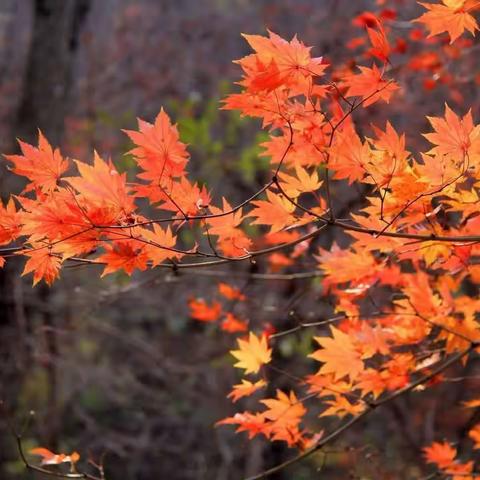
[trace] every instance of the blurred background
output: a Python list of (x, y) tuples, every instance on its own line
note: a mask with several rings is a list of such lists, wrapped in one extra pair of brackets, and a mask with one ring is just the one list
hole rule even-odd
[[(24, 263), (11, 258), (0, 274), (0, 393), (16, 425), (22, 425), (31, 410), (35, 412), (24, 435), (25, 449), (40, 445), (55, 451), (76, 451), (97, 461), (104, 454), (107, 479), (236, 480), (277, 463), (294, 453), (282, 446), (234, 434), (231, 427), (214, 428), (215, 422), (241, 409), (225, 398), (232, 385), (239, 381), (228, 352), (235, 344), (234, 337), (190, 319), (187, 303), (191, 297), (214, 298), (221, 271), (180, 274), (152, 271), (129, 277), (119, 274), (100, 279), (97, 268), (67, 268), (52, 288), (31, 286), (31, 278), (19, 277)], [(296, 32), (302, 41), (315, 47), (313, 53), (341, 66), (355, 60), (347, 44), (359, 31), (350, 25), (354, 16), (383, 2), (402, 11), (396, 26), (400, 31), (419, 13), (414, 1), (323, 0), (0, 0), (0, 153), (17, 153), (16, 137), (35, 144), (38, 128), (68, 157), (89, 161), (95, 148), (134, 178), (133, 162), (127, 154), (131, 144), (121, 130), (135, 128), (137, 116), (151, 122), (163, 106), (179, 126), (182, 140), (191, 145), (190, 177), (207, 183), (216, 200), (226, 194), (233, 205), (257, 190), (268, 179), (267, 160), (260, 156), (260, 144), (266, 138), (256, 121), (240, 118), (236, 113), (219, 111), (221, 97), (233, 90), (241, 72), (232, 61), (249, 53), (240, 33), (265, 34), (267, 27), (289, 40)], [(410, 416), (410, 399), (401, 399), (349, 434), (325, 459), (321, 455), (274, 477), (279, 479), (342, 478), (420, 478), (421, 464), (419, 450), (440, 429), (445, 432), (461, 429), (461, 420), (442, 415), (450, 403), (461, 398), (464, 382), (440, 394), (421, 398), (417, 417)], [(314, 320), (323, 314), (319, 281), (255, 282), (248, 273), (281, 267), (261, 261), (256, 265), (238, 265), (228, 279), (249, 296), (241, 314), (249, 319), (252, 329), (270, 322), (278, 331), (293, 326), (289, 312), (294, 304), (298, 314)], [(376, 105), (363, 113), (362, 126), (392, 118), (398, 130), (406, 130), (410, 148), (424, 146), (417, 132), (428, 130), (424, 114), (441, 114), (447, 92), (442, 86), (427, 95), (420, 84), (405, 77), (403, 99), (390, 107)], [(315, 371), (304, 357), (311, 350), (310, 333), (285, 338), (278, 348), (277, 366), (302, 374)], [(25, 471), (4, 418), (0, 416), (0, 478), (6, 480), (41, 478)], [(466, 100), (478, 108), (478, 88), (465, 81), (455, 96), (449, 86), (448, 98), (456, 107)], [(20, 191), (23, 185), (9, 174), (4, 161), (0, 167), (1, 198)], [(344, 188), (336, 193), (344, 202), (354, 204), (358, 192)], [(296, 270), (316, 268), (314, 264), (297, 264)], [(279, 379), (278, 386), (288, 385), (288, 378)], [(476, 59), (467, 57), (467, 71)], [(246, 400), (242, 407), (253, 407), (254, 401)], [(334, 240), (330, 237), (322, 240), (326, 246)]]

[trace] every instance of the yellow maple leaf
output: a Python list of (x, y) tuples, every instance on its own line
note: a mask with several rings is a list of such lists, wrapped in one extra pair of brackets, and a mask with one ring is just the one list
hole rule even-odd
[(311, 175), (310, 175), (308, 171), (299, 165), (295, 165), (295, 175), (290, 175), (283, 172), (278, 173), (282, 183), (282, 188), (290, 198), (297, 198), (301, 193), (313, 192), (319, 189), (323, 182), (319, 178), (318, 173), (315, 169)]
[(334, 399), (328, 400), (324, 402), (330, 407), (323, 411), (320, 415), (320, 417), (327, 416), (336, 416), (340, 418), (343, 418), (348, 415), (357, 416), (365, 410), (365, 404), (360, 402), (355, 403), (351, 403), (345, 396), (341, 395), (334, 395)]
[(262, 365), (269, 363), (271, 360), (271, 354), (272, 350), (268, 348), (266, 336), (258, 337), (250, 331), (248, 341), (246, 340), (238, 339), (239, 350), (232, 350), (230, 353), (239, 361), (234, 365), (235, 367), (245, 369), (245, 373), (257, 373)]
[(309, 355), (316, 360), (324, 363), (318, 374), (326, 374), (333, 373), (335, 381), (349, 375), (351, 381), (360, 374), (364, 369), (364, 364), (361, 359), (361, 355), (356, 348), (349, 335), (332, 326), (330, 327), (333, 338), (325, 337), (314, 337), (317, 342), (322, 348)]

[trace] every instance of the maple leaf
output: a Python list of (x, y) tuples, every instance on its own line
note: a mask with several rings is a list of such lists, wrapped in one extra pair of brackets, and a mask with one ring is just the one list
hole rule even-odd
[(197, 183), (191, 183), (186, 177), (182, 177), (178, 180), (167, 180), (161, 184), (135, 185), (136, 196), (147, 197), (152, 203), (161, 202), (159, 208), (177, 213), (181, 215), (194, 216), (202, 213), (203, 209), (207, 208), (211, 201), (210, 194), (205, 186), (200, 187)]
[(364, 369), (364, 364), (358, 351), (350, 336), (333, 326), (330, 329), (333, 338), (323, 337), (313, 337), (322, 348), (309, 355), (312, 358), (325, 364), (320, 369), (318, 374), (326, 374), (333, 373), (335, 381), (349, 375), (351, 380), (355, 379)]
[(377, 22), (376, 29), (367, 26), (367, 31), (372, 47), (369, 52), (372, 55), (378, 58), (384, 62), (388, 62), (389, 57), (391, 52), (391, 48), (389, 43), (385, 32), (380, 22)]
[(47, 194), (56, 189), (61, 176), (68, 168), (68, 163), (62, 156), (59, 149), (53, 149), (40, 130), (38, 133), (38, 148), (19, 140), (22, 155), (5, 155), (5, 158), (14, 163), (13, 172), (19, 175), (27, 177), (32, 182), (27, 185), (26, 190), (38, 189)]
[(247, 74), (247, 78), (241, 83), (250, 89), (256, 91), (266, 90), (271, 91), (283, 85), (290, 87), (302, 87), (309, 77), (322, 75), (327, 66), (320, 57), (312, 58), (310, 53), (311, 47), (307, 47), (295, 37), (289, 42), (269, 30), (269, 38), (256, 35), (243, 35), (249, 44), (256, 53), (237, 61)]
[(19, 212), (17, 212), (13, 198), (10, 198), (5, 207), (0, 199), (0, 244), (7, 244), (13, 241), (20, 235), (21, 231), (21, 216)]
[(446, 469), (452, 466), (457, 453), (456, 449), (454, 448), (447, 442), (439, 443), (441, 442), (434, 442), (429, 446), (423, 448), (424, 455), (428, 463), (433, 463), (437, 465), (440, 469)]
[(433, 145), (437, 145), (428, 152), (430, 155), (451, 155), (462, 161), (467, 154), (480, 154), (480, 125), (474, 127), (471, 110), (462, 118), (456, 115), (446, 103), (445, 105), (445, 117), (427, 117), (435, 132), (423, 134)]
[(165, 260), (171, 258), (179, 259), (184, 255), (180, 252), (178, 252), (173, 249), (176, 243), (176, 237), (172, 232), (169, 225), (164, 231), (158, 224), (153, 224), (153, 231), (148, 229), (139, 229), (143, 238), (149, 242), (143, 249), (148, 258), (152, 262), (152, 266), (158, 265)]
[(239, 361), (234, 366), (237, 368), (245, 369), (245, 373), (258, 373), (261, 366), (270, 362), (272, 350), (268, 348), (266, 335), (258, 337), (252, 332), (250, 332), (248, 340), (237, 339), (239, 350), (233, 350), (229, 352)]
[(352, 74), (346, 77), (342, 85), (348, 88), (346, 95), (348, 97), (357, 96), (362, 97), (363, 106), (366, 107), (380, 100), (384, 100), (388, 104), (392, 94), (400, 88), (396, 82), (384, 80), (380, 71), (375, 64), (371, 68), (363, 66), (359, 66), (360, 72), (359, 74)]
[(352, 403), (347, 397), (343, 395), (339, 395), (335, 394), (333, 399), (325, 400), (325, 403), (330, 406), (320, 414), (321, 417), (326, 416), (335, 416), (341, 418), (343, 418), (348, 415), (356, 416), (363, 412), (367, 405), (361, 402)]
[(478, 399), (472, 399), (468, 401), (463, 402), (463, 405), (467, 408), (475, 408), (480, 407), (480, 398)]
[(247, 91), (227, 96), (223, 101), (224, 104), (222, 109), (227, 110), (236, 110), (240, 111), (242, 116), (258, 117), (263, 119), (262, 125), (265, 127), (277, 121), (281, 118), (281, 114), (271, 109), (272, 102), (278, 101), (278, 99), (287, 96), (286, 92), (276, 90), (273, 92), (263, 92)]
[(310, 175), (307, 170), (296, 164), (295, 169), (295, 176), (289, 175), (283, 172), (278, 173), (281, 180), (282, 188), (290, 198), (296, 198), (303, 193), (313, 192), (319, 189), (323, 182), (319, 180), (317, 171), (315, 171)]
[(383, 265), (379, 264), (373, 255), (363, 252), (362, 253), (351, 250), (344, 250), (339, 248), (335, 243), (329, 251), (320, 249), (319, 254), (316, 258), (319, 260), (320, 267), (328, 277), (326, 283), (342, 283), (350, 281), (353, 284), (358, 284), (367, 285), (371, 283), (373, 277), (383, 269)]
[(348, 179), (348, 183), (351, 184), (355, 181), (361, 181), (367, 175), (366, 162), (370, 155), (370, 147), (368, 142), (363, 143), (355, 131), (353, 127), (349, 127), (337, 132), (333, 146), (330, 149), (330, 157), (329, 166), (333, 171), (335, 179)]
[(220, 303), (214, 301), (210, 306), (202, 299), (191, 299), (188, 304), (190, 309), (190, 313), (191, 317), (198, 321), (207, 322), (214, 322), (220, 317), (222, 309)]
[(445, 32), (448, 32), (452, 44), (466, 30), (475, 36), (475, 31), (478, 30), (478, 25), (475, 19), (468, 11), (477, 8), (480, 3), (478, 0), (442, 0), (443, 5), (419, 2), (418, 3), (428, 10), (428, 11), (413, 21), (423, 23), (430, 30), (429, 37)]
[(106, 252), (97, 258), (97, 262), (106, 264), (101, 276), (113, 273), (121, 269), (123, 269), (130, 276), (136, 268), (142, 271), (147, 268), (148, 257), (142, 245), (137, 241), (121, 241), (113, 245), (107, 244), (104, 245)]
[(275, 193), (270, 190), (266, 190), (267, 200), (263, 200), (253, 201), (252, 203), (256, 207), (250, 212), (250, 216), (257, 217), (253, 224), (267, 225), (271, 226), (270, 233), (274, 233), (279, 231), (286, 227), (291, 225), (296, 222), (296, 217), (292, 214), (295, 210), (295, 205), (283, 196)]
[(137, 175), (139, 178), (157, 183), (164, 178), (177, 177), (183, 176), (189, 156), (185, 144), (179, 141), (179, 134), (176, 126), (172, 124), (169, 117), (162, 108), (153, 125), (138, 118), (139, 131), (124, 130), (130, 138), (136, 146), (136, 147), (129, 152), (137, 158), (138, 165), (145, 171)]
[(272, 272), (275, 272), (281, 270), (281, 268), (287, 267), (295, 264), (294, 259), (292, 259), (290, 255), (288, 255), (278, 252), (276, 252), (268, 256), (268, 262), (271, 268)]
[(390, 353), (389, 339), (391, 341), (392, 337), (387, 330), (378, 325), (374, 328), (365, 322), (355, 336), (358, 343), (357, 348), (361, 353), (362, 358), (365, 359), (370, 358), (376, 354), (387, 355)]
[(276, 427), (285, 426), (297, 425), (306, 412), (306, 410), (302, 403), (297, 398), (294, 392), (292, 390), (289, 395), (280, 390), (276, 391), (277, 399), (264, 399), (260, 401), (269, 409), (264, 412), (264, 416), (268, 419), (276, 423)]
[(129, 193), (126, 183), (126, 174), (119, 174), (111, 161), (105, 162), (95, 151), (93, 166), (87, 164), (76, 160), (77, 169), (81, 175), (77, 177), (71, 177), (65, 178), (68, 182), (87, 202), (91, 202), (93, 205), (111, 208), (117, 217), (119, 222), (129, 218), (135, 208), (133, 198)]
[(207, 222), (209, 226), (209, 233), (224, 238), (230, 238), (236, 236), (237, 232), (237, 228), (243, 221), (242, 209), (238, 209), (234, 212), (231, 206), (225, 198), (223, 198), (223, 205), (221, 209), (214, 206), (210, 206), (210, 210), (215, 217), (208, 218)]
[(369, 11), (364, 11), (355, 17), (351, 20), (352, 25), (359, 27), (375, 27), (379, 24), (379, 20), (375, 14)]
[(226, 318), (222, 321), (221, 326), (222, 330), (230, 333), (243, 332), (248, 331), (248, 322), (239, 319), (229, 312), (226, 316)]
[(244, 220), (242, 209), (237, 209), (235, 212), (224, 197), (222, 209), (210, 205), (210, 211), (214, 217), (210, 217), (206, 220), (208, 227), (207, 231), (208, 235), (219, 235), (218, 245), (225, 255), (238, 256), (244, 255), (248, 252), (251, 242), (244, 232), (238, 228)]
[(310, 125), (310, 130), (314, 130), (315, 136), (307, 133), (309, 125), (302, 125), (295, 129), (293, 143), (290, 145), (290, 134), (285, 132), (283, 135), (272, 136), (266, 141), (260, 145), (265, 149), (261, 156), (270, 157), (270, 163), (275, 164), (282, 162), (292, 168), (317, 166), (325, 162), (324, 148), (325, 150), (326, 137), (323, 131), (325, 124), (317, 125)]
[[(379, 151), (386, 152), (391, 156), (395, 158), (399, 165), (400, 172), (404, 167), (405, 163), (410, 156), (410, 152), (405, 148), (406, 146), (405, 134), (398, 134), (390, 122), (386, 122), (385, 131), (373, 125), (372, 126), (376, 136), (376, 139), (368, 139), (371, 144)], [(389, 172), (392, 172), (391, 167)]]
[(221, 425), (229, 425), (231, 424), (238, 425), (236, 432), (248, 431), (248, 438), (251, 439), (260, 434), (264, 434), (268, 438), (270, 435), (270, 428), (269, 423), (266, 423), (266, 417), (261, 413), (257, 413), (253, 414), (249, 412), (242, 413), (237, 413), (232, 417), (228, 417), (216, 423), (216, 426)]
[(221, 295), (230, 300), (237, 300), (242, 301), (246, 299), (246, 297), (239, 289), (232, 286), (224, 282), (220, 282), (218, 285), (218, 290)]
[(344, 380), (335, 380), (334, 375), (332, 374), (325, 374), (325, 375), (317, 373), (313, 375), (309, 375), (305, 378), (305, 382), (309, 385), (308, 392), (311, 393), (316, 393), (318, 397), (330, 396), (333, 392), (338, 393), (347, 393), (351, 391), (353, 387), (351, 383)]
[(375, 399), (386, 390), (386, 383), (381, 373), (377, 369), (368, 368), (362, 372), (359, 376), (356, 386), (362, 390), (362, 396), (365, 396), (371, 393)]
[(82, 231), (87, 227), (91, 227), (91, 224), (85, 222), (84, 212), (77, 208), (73, 208), (69, 201), (72, 201), (72, 194), (66, 190), (60, 189), (47, 197), (40, 202), (24, 197), (17, 197), (23, 209), (21, 217), (23, 226), (22, 233), (29, 236), (29, 241), (38, 241), (46, 238), (51, 241), (64, 237), (70, 237), (73, 233)]
[(49, 247), (39, 247), (34, 245), (33, 250), (22, 251), (21, 254), (29, 257), (22, 273), (22, 276), (32, 272), (34, 273), (33, 278), (33, 285), (35, 286), (43, 278), (48, 285), (52, 285), (55, 279), (59, 277), (59, 273), (62, 260), (59, 255), (54, 253)]
[(471, 429), (470, 429), (468, 434), (470, 438), (474, 441), (474, 449), (480, 449), (480, 423), (478, 423)]
[(300, 434), (298, 426), (302, 418), (305, 414), (306, 410), (301, 401), (298, 400), (294, 392), (292, 390), (289, 395), (278, 389), (276, 393), (277, 398), (267, 399), (260, 400), (268, 409), (263, 412), (263, 416), (272, 422), (271, 427), (271, 432), (273, 440), (282, 440), (287, 442), (291, 446), (297, 444), (300, 438)]
[(242, 383), (234, 385), (232, 390), (226, 398), (231, 398), (233, 402), (237, 402), (241, 398), (252, 395), (253, 393), (266, 386), (267, 384), (263, 379), (256, 381), (258, 382), (253, 383), (245, 379), (240, 380)]
[(385, 369), (382, 369), (381, 373), (388, 390), (394, 390), (405, 387), (409, 382), (409, 376), (410, 372), (415, 371), (416, 363), (414, 356), (408, 352), (404, 354), (394, 354), (390, 360), (384, 364)]
[(71, 463), (71, 472), (74, 473), (75, 471), (75, 463), (77, 463), (80, 458), (80, 456), (77, 452), (73, 452), (69, 455), (61, 453), (60, 454), (56, 454), (47, 449), (42, 447), (40, 447), (29, 450), (29, 454), (36, 455), (42, 457), (41, 461), (41, 465), (58, 465), (62, 463)]

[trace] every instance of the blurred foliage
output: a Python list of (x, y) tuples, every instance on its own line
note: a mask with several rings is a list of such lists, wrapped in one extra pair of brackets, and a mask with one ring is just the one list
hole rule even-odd
[(186, 100), (172, 99), (167, 102), (167, 109), (178, 124), (181, 140), (189, 146), (189, 150), (197, 165), (201, 165), (199, 180), (208, 181), (217, 180), (227, 174), (239, 174), (246, 183), (253, 183), (258, 172), (266, 172), (268, 168), (268, 161), (261, 155), (262, 151), (261, 144), (269, 138), (265, 131), (259, 131), (258, 122), (242, 117), (235, 111), (222, 111), (220, 98), (224, 98), (228, 92), (228, 82), (221, 82), (219, 86), (219, 97), (202, 100), (199, 95), (192, 95)]
[[(164, 103), (165, 108), (178, 125), (181, 141), (187, 144), (191, 155), (194, 160), (191, 164), (191, 168), (195, 168), (194, 177), (202, 183), (213, 184), (228, 175), (239, 178), (246, 184), (251, 184), (268, 169), (268, 161), (262, 154), (261, 144), (268, 139), (267, 133), (260, 130), (257, 121), (242, 117), (238, 112), (221, 110), (221, 99), (228, 94), (228, 83), (223, 81), (219, 83), (219, 96), (204, 98), (194, 92), (186, 100), (173, 97), (167, 99)], [(135, 115), (130, 110), (118, 115), (99, 109), (87, 117), (79, 119), (70, 118), (67, 123), (69, 130), (67, 149), (71, 150), (75, 156), (89, 157), (93, 154), (85, 148), (89, 146), (98, 150), (103, 156), (114, 155), (117, 168), (121, 172), (128, 172), (133, 181), (134, 171), (133, 157), (127, 153), (133, 146), (126, 135), (121, 133), (122, 129), (136, 129)], [(151, 122), (154, 118), (144, 119)]]

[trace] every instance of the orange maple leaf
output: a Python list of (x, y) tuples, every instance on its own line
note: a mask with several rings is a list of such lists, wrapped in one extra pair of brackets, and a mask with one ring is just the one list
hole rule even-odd
[(29, 454), (36, 455), (42, 457), (41, 465), (57, 465), (63, 463), (71, 463), (72, 471), (74, 471), (74, 464), (80, 459), (80, 455), (76, 452), (74, 452), (68, 455), (62, 453), (58, 454), (54, 453), (47, 449), (42, 447), (40, 447), (29, 450)]
[(223, 198), (223, 204), (222, 208), (218, 208), (212, 205), (210, 209), (212, 213), (215, 217), (208, 218), (207, 222), (209, 226), (208, 232), (212, 235), (217, 235), (222, 238), (230, 238), (237, 235), (237, 227), (239, 227), (243, 220), (242, 209), (238, 209), (234, 213), (231, 206), (225, 198)]
[(218, 290), (221, 295), (230, 300), (237, 300), (242, 301), (246, 299), (246, 297), (239, 289), (232, 286), (224, 282), (220, 282), (218, 285)]
[(295, 205), (283, 196), (275, 193), (270, 190), (266, 190), (267, 200), (263, 200), (253, 201), (252, 203), (256, 207), (250, 212), (250, 216), (258, 218), (251, 224), (269, 225), (271, 228), (270, 233), (275, 233), (290, 225), (294, 224), (297, 220), (293, 213), (295, 210)]
[(95, 151), (93, 166), (76, 160), (76, 163), (80, 176), (67, 178), (68, 183), (88, 202), (94, 205), (112, 209), (120, 222), (127, 220), (135, 209), (134, 198), (130, 194), (126, 184), (126, 174), (119, 174), (111, 161), (106, 162)]
[(38, 148), (19, 140), (22, 155), (5, 155), (6, 159), (14, 163), (13, 172), (19, 175), (27, 177), (31, 181), (24, 190), (28, 191), (37, 188), (44, 193), (50, 193), (56, 188), (61, 176), (68, 168), (68, 163), (62, 156), (59, 149), (53, 149), (40, 130), (38, 133)]
[(469, 12), (479, 7), (480, 3), (478, 0), (442, 0), (443, 4), (437, 4), (417, 2), (429, 11), (412, 21), (422, 23), (430, 30), (429, 37), (448, 31), (450, 38), (450, 43), (453, 43), (466, 30), (475, 36), (475, 31), (478, 30), (478, 25), (475, 19)]
[(433, 463), (437, 465), (440, 469), (446, 469), (452, 466), (454, 462), (457, 452), (458, 451), (447, 442), (434, 442), (429, 446), (423, 448), (424, 455), (428, 463)]
[(22, 273), (22, 276), (32, 272), (34, 273), (33, 278), (33, 285), (35, 286), (40, 280), (44, 279), (47, 284), (51, 286), (55, 279), (59, 277), (59, 273), (62, 261), (63, 260), (48, 247), (37, 247), (34, 246), (33, 250), (22, 251), (21, 254), (29, 257)]
[(473, 122), (471, 110), (462, 118), (456, 115), (446, 103), (445, 106), (445, 114), (444, 118), (438, 117), (427, 117), (435, 132), (424, 134), (424, 137), (436, 146), (426, 153), (433, 155), (451, 155), (455, 157), (461, 162), (467, 154), (471, 156), (476, 154), (480, 154), (480, 125), (475, 126)]
[(474, 449), (480, 449), (480, 423), (477, 423), (469, 432), (469, 436), (474, 442)]
[(476, 399), (472, 399), (468, 401), (463, 402), (463, 406), (467, 408), (475, 408), (480, 407), (480, 398)]
[(216, 426), (223, 425), (238, 425), (236, 432), (238, 433), (244, 431), (248, 432), (248, 438), (251, 439), (260, 434), (264, 434), (268, 438), (270, 434), (270, 427), (265, 417), (262, 413), (257, 413), (253, 414), (249, 412), (245, 412), (241, 413), (237, 413), (232, 417), (226, 418), (216, 423)]
[(248, 324), (246, 321), (239, 319), (229, 312), (226, 317), (221, 324), (221, 330), (231, 333), (244, 332), (248, 330)]
[(243, 383), (234, 385), (232, 391), (228, 394), (227, 398), (231, 398), (233, 402), (237, 401), (241, 398), (252, 395), (255, 392), (267, 385), (266, 381), (261, 379), (254, 383), (244, 379), (240, 380)]
[(346, 77), (342, 85), (348, 88), (346, 95), (348, 97), (357, 96), (362, 97), (363, 106), (366, 107), (380, 100), (389, 103), (392, 94), (400, 88), (397, 83), (391, 80), (384, 80), (378, 67), (374, 64), (371, 68), (363, 66), (359, 66), (360, 74), (352, 74)]
[(138, 183), (134, 186), (135, 196), (148, 198), (153, 203), (160, 202), (159, 208), (177, 213), (179, 215), (193, 216), (202, 213), (203, 209), (209, 206), (211, 200), (209, 192), (205, 186), (200, 187), (197, 183), (191, 183), (184, 175), (179, 179), (168, 179), (161, 182), (163, 183), (143, 185)]
[(148, 257), (142, 245), (137, 241), (119, 241), (113, 245), (107, 244), (104, 245), (106, 252), (97, 258), (97, 262), (106, 264), (101, 276), (113, 273), (121, 269), (123, 269), (129, 276), (136, 268), (142, 271), (147, 268)]
[(269, 30), (269, 38), (256, 35), (243, 35), (249, 44), (256, 53), (237, 61), (247, 74), (247, 78), (240, 83), (253, 91), (265, 90), (270, 91), (283, 85), (290, 87), (299, 87), (307, 85), (308, 78), (322, 75), (327, 66), (320, 57), (312, 58), (310, 53), (311, 47), (307, 47), (295, 37), (289, 42)]
[(171, 258), (180, 259), (184, 255), (180, 252), (175, 251), (174, 247), (176, 243), (177, 237), (172, 232), (169, 225), (164, 231), (158, 224), (153, 224), (153, 231), (145, 228), (138, 230), (141, 232), (141, 236), (149, 243), (144, 246), (144, 251), (148, 258), (152, 262), (152, 266), (157, 266), (165, 260)]
[(299, 428), (299, 424), (302, 418), (305, 414), (306, 410), (301, 401), (299, 401), (292, 390), (289, 395), (277, 389), (277, 398), (260, 400), (268, 408), (263, 413), (264, 417), (271, 421), (271, 435), (273, 440), (282, 440), (288, 443), (289, 446), (293, 446), (300, 442), (301, 436)]
[(17, 238), (20, 234), (21, 230), (21, 214), (16, 210), (15, 205), (13, 198), (10, 199), (5, 207), (0, 199), (0, 244), (7, 244), (11, 242)]
[(320, 369), (319, 374), (326, 374), (333, 373), (335, 381), (348, 375), (352, 381), (364, 370), (364, 364), (358, 351), (350, 336), (335, 327), (331, 326), (330, 328), (333, 338), (325, 337), (314, 337), (317, 342), (322, 348), (309, 355), (311, 358), (324, 363)]
[(224, 197), (222, 209), (214, 206), (210, 206), (210, 212), (216, 217), (209, 217), (206, 221), (208, 227), (207, 231), (208, 235), (219, 235), (218, 246), (225, 255), (236, 256), (246, 255), (251, 244), (251, 240), (246, 235), (239, 227), (244, 219), (241, 208), (233, 212), (232, 208)]
[(220, 303), (214, 302), (210, 305), (202, 299), (191, 299), (188, 304), (190, 309), (190, 314), (193, 319), (204, 322), (214, 322), (220, 317), (222, 309)]
[(386, 390), (386, 384), (384, 379), (381, 373), (377, 370), (372, 368), (368, 368), (361, 373), (355, 386), (362, 390), (362, 396), (365, 396), (372, 393), (374, 399), (375, 399)]
[(367, 175), (366, 162), (370, 155), (371, 150), (368, 142), (363, 142), (357, 134), (352, 125), (342, 130), (338, 131), (334, 138), (334, 142), (330, 150), (330, 157), (329, 166), (333, 171), (335, 179), (348, 179), (348, 183), (351, 184), (355, 181), (361, 181)]
[(384, 62), (388, 62), (389, 57), (391, 52), (391, 48), (384, 29), (381, 23), (377, 22), (376, 28), (367, 27), (367, 31), (372, 47), (369, 52), (372, 55), (378, 58)]
[(139, 131), (125, 130), (127, 134), (134, 143), (137, 146), (129, 152), (135, 156), (139, 166), (145, 171), (137, 175), (139, 178), (157, 183), (166, 178), (183, 176), (189, 156), (185, 144), (179, 141), (179, 134), (176, 126), (172, 124), (169, 117), (162, 108), (155, 120), (154, 125), (140, 119), (138, 121)]

